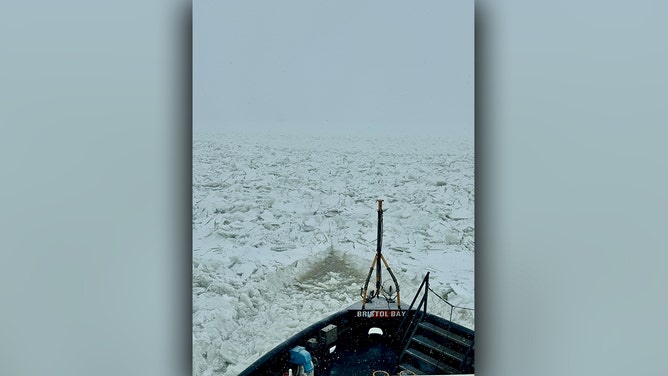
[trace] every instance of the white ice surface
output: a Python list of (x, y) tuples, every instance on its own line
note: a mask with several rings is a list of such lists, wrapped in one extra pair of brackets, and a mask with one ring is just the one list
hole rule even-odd
[[(431, 271), (431, 288), (456, 306), (474, 308), (474, 167), (473, 140), (424, 137), (376, 137), (288, 134), (273, 133), (195, 134), (193, 144), (193, 370), (195, 375), (235, 375), (272, 348), (312, 323), (346, 307), (359, 299), (359, 291), (373, 259), (376, 245), (377, 198), (384, 198), (383, 254), (399, 280), (403, 301), (409, 303), (426, 272)], [(473, 311), (453, 310), (453, 320), (470, 328), (474, 327)], [(450, 307), (436, 299), (430, 299), (430, 312), (450, 317)]]

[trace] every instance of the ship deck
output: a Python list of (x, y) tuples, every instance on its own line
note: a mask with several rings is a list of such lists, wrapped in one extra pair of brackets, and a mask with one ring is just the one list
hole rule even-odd
[(393, 375), (398, 374), (398, 354), (389, 345), (379, 341), (374, 343), (370, 343), (361, 348), (345, 350), (342, 350), (338, 355), (334, 355), (328, 366), (324, 367), (320, 367), (318, 374), (326, 376), (372, 375), (375, 371), (377, 376), (386, 374)]

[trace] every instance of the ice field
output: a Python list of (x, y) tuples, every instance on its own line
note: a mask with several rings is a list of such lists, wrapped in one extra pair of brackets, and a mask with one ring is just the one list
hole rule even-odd
[[(303, 133), (194, 133), (193, 142), (193, 374), (198, 375), (236, 375), (269, 350), (314, 322), (343, 309), (357, 300), (376, 250), (377, 198), (384, 199), (383, 254), (396, 275), (402, 291), (402, 302), (410, 303), (425, 273), (431, 271), (431, 288), (455, 306), (474, 308), (474, 150), (472, 137), (378, 136), (311, 135)], [(474, 329), (474, 315), (472, 310), (454, 309), (453, 321)], [(451, 311), (449, 305), (431, 297), (428, 310), (448, 318)]]

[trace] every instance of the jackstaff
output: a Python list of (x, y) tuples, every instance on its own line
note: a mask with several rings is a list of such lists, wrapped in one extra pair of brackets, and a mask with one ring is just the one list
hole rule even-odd
[[(366, 303), (376, 297), (380, 296), (380, 292), (382, 287), (381, 262), (382, 261), (393, 280), (396, 288), (397, 304), (400, 310), (400, 289), (397, 280), (387, 262), (382, 254), (382, 236), (383, 218), (382, 199), (378, 199), (378, 216), (377, 239), (377, 246), (376, 253), (361, 293), (363, 299), (362, 306), (363, 310), (366, 304)], [(374, 268), (376, 268), (376, 290), (371, 292), (371, 296), (367, 300), (367, 291), (371, 276), (373, 272)]]

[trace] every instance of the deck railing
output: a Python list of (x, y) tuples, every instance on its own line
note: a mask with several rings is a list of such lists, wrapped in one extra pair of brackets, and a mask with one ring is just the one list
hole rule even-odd
[[(449, 302), (444, 298), (440, 296), (440, 295), (430, 288), (428, 286), (428, 289), (431, 293), (437, 297), (443, 302), (447, 304), (450, 308), (450, 311), (448, 327), (449, 328), (454, 321), (453, 320), (453, 313), (455, 309), (473, 312), (475, 308), (470, 308), (466, 307), (456, 306)], [(426, 297), (426, 292), (425, 295)]]
[[(417, 291), (397, 330), (397, 336), (398, 344), (402, 349), (410, 338), (427, 312), (427, 298), (429, 287), (429, 278), (430, 272), (427, 273)], [(425, 286), (425, 290), (416, 309), (412, 310), (415, 303), (422, 291)]]
[[(427, 306), (429, 291), (448, 305), (450, 308), (450, 315), (448, 323), (448, 329), (450, 328), (453, 322), (453, 313), (455, 309), (474, 311), (474, 308), (461, 307), (453, 305), (430, 288), (429, 281), (430, 272), (427, 272), (415, 295), (398, 328), (396, 336), (397, 344), (400, 348), (404, 348), (407, 344), (409, 339), (414, 335), (417, 330), (418, 326), (425, 316), (427, 312)], [(422, 293), (422, 295), (415, 310), (412, 309)], [(424, 286), (424, 293), (421, 292)]]

